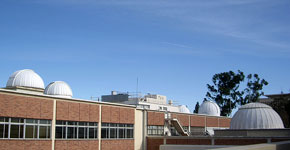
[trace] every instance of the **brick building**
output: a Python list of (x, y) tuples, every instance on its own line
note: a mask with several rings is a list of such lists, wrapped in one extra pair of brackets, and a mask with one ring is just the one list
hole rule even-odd
[(64, 82), (57, 81), (50, 84), (45, 88), (42, 79), (35, 73), (31, 70), (21, 70), (14, 73), (9, 79), (6, 87), (0, 89), (0, 149), (11, 150), (15, 149), (24, 150), (28, 149), (59, 150), (79, 150), (83, 149), (90, 150), (130, 150), (149, 149), (147, 141), (147, 137), (162, 136), (175, 131), (180, 134), (184, 132), (187, 136), (201, 133), (208, 129), (217, 128), (228, 128), (230, 125), (230, 118), (204, 115), (153, 111), (142, 109), (137, 109), (135, 106), (122, 104), (95, 101), (72, 98), (72, 92), (68, 85)]

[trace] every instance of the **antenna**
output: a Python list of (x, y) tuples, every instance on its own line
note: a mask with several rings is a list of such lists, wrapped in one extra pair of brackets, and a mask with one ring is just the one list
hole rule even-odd
[(137, 76), (136, 89), (136, 95), (139, 100), (138, 87), (138, 78)]

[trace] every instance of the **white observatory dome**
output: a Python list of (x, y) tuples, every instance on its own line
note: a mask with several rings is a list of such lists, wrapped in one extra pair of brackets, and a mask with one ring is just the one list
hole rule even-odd
[(53, 81), (55, 82), (51, 82), (46, 88), (45, 87), (44, 94), (56, 96), (61, 97), (71, 98), (73, 94), (72, 95), (72, 91), (69, 85), (66, 83), (62, 81)]
[(10, 76), (8, 81), (7, 82), (6, 87), (8, 88), (23, 87), (36, 88), (40, 89), (44, 89), (44, 83), (41, 77), (36, 73), (32, 70), (28, 69), (23, 69), (25, 70), (20, 70), (15, 72)]
[(204, 114), (212, 116), (220, 116), (220, 110), (219, 106), (214, 102), (212, 101), (204, 101), (199, 108), (198, 113), (199, 114)]
[(179, 112), (182, 113), (190, 113), (190, 110), (186, 107), (188, 106), (182, 105), (180, 105), (179, 108)]
[(231, 120), (230, 129), (265, 129), (280, 128), (284, 128), (283, 122), (277, 112), (272, 109), (272, 107), (262, 103), (251, 103), (244, 105), (239, 108), (239, 109), (235, 114)]

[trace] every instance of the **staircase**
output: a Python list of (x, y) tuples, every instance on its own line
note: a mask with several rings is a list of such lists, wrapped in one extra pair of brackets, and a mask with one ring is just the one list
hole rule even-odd
[(179, 119), (171, 118), (169, 119), (165, 119), (168, 121), (169, 121), (170, 124), (175, 127), (176, 131), (181, 135), (184, 136), (188, 136), (190, 135), (186, 132), (185, 132), (183, 128), (178, 120)]

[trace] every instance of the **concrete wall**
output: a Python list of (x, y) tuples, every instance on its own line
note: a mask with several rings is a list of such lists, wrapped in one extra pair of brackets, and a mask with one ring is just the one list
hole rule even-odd
[(228, 129), (222, 130), (218, 129), (220, 130), (215, 130), (215, 136), (238, 136), (255, 137), (269, 137), (273, 136), (280, 137), (290, 137), (290, 129), (256, 129), (238, 130), (234, 130)]
[(141, 110), (135, 110), (135, 119), (134, 132), (135, 130), (134, 134), (135, 144), (134, 142), (135, 148), (135, 150), (142, 150), (143, 146), (143, 119), (144, 121), (143, 116), (143, 111)]
[(160, 150), (209, 150), (207, 149), (216, 150), (234, 150), (232, 149), (239, 150), (285, 150), (289, 149), (290, 145), (290, 141), (283, 141), (285, 142), (280, 142), (264, 144), (258, 144), (243, 146), (226, 146), (228, 145), (219, 146), (213, 145), (215, 146), (197, 145), (162, 145), (160, 146)]
[(254, 144), (267, 143), (290, 140), (290, 137), (208, 137), (204, 136), (198, 137), (169, 137), (161, 136), (159, 137), (147, 137), (147, 150), (159, 150), (160, 145), (216, 145), (214, 146), (222, 145), (220, 146), (229, 145), (249, 145)]

